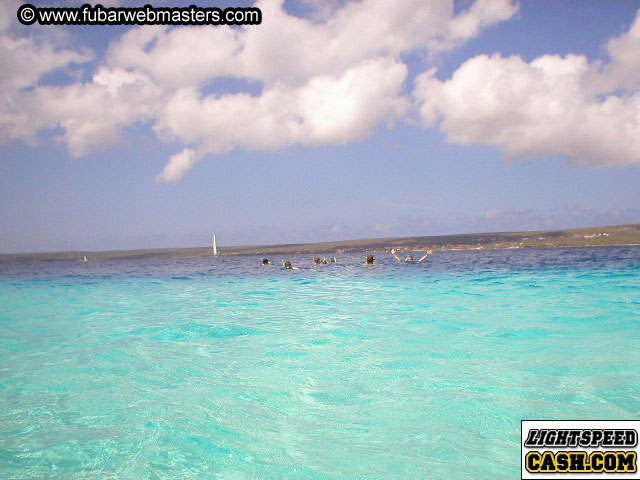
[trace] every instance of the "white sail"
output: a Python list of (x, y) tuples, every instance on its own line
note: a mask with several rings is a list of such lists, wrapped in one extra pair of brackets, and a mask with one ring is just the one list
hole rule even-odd
[(216, 256), (217, 256), (217, 250), (216, 235), (214, 231), (213, 240), (213, 255)]

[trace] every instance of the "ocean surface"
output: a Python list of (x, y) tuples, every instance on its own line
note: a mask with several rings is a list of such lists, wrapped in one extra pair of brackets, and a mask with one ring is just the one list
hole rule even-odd
[[(338, 255), (338, 263), (312, 267), (310, 256), (272, 256), (273, 266), (261, 266), (259, 257), (0, 263), (0, 478), (9, 479), (447, 479), (451, 478), (504, 479), (520, 478), (520, 422), (524, 419), (638, 419), (640, 415), (640, 246), (603, 248), (436, 252), (424, 263), (397, 262), (388, 254), (378, 253), (375, 267), (364, 267), (364, 255)], [(293, 271), (281, 269), (284, 258), (303, 268)]]

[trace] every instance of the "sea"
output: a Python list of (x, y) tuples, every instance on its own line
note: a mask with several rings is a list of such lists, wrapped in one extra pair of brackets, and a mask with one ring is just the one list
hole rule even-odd
[[(397, 262), (387, 253), (375, 253), (375, 266), (363, 266), (365, 254), (338, 254), (336, 264), (312, 265), (311, 255), (271, 255), (271, 265), (263, 267), (259, 256), (224, 256), (208, 258), (14, 262), (0, 264), (0, 477), (4, 479), (447, 479), (506, 479), (521, 478), (521, 420), (631, 420), (640, 418), (640, 246), (436, 252), (422, 263)], [(299, 270), (283, 270), (282, 260), (290, 260)]]

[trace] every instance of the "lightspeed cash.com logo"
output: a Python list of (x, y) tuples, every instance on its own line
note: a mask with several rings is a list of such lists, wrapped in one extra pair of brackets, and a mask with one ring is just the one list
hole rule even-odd
[(640, 474), (637, 467), (638, 455), (638, 431), (640, 431), (640, 421), (543, 421), (523, 420), (521, 433), (522, 463), (522, 479), (556, 479), (561, 478), (574, 480), (579, 479), (640, 479)]

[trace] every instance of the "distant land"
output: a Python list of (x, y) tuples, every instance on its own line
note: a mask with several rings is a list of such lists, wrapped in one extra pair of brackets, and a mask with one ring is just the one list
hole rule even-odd
[[(573, 247), (640, 245), (640, 224), (615, 226), (543, 231), (460, 234), (452, 235), (382, 238), (299, 244), (218, 247), (218, 253), (223, 256), (244, 255), (300, 254), (367, 252), (389, 251), (394, 247), (400, 250), (425, 250), (429, 248), (436, 250), (484, 250), (530, 248)], [(45, 253), (30, 253), (0, 254), (0, 262), (44, 260), (83, 260), (85, 256), (89, 260), (160, 258), (210, 257), (213, 253), (211, 247), (197, 247), (193, 248), (176, 248), (106, 251), (72, 251)]]

